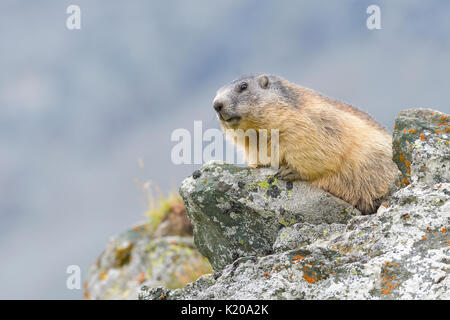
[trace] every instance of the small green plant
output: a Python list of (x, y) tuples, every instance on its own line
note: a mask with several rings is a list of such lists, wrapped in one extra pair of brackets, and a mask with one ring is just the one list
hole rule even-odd
[(184, 205), (182, 200), (180, 196), (174, 191), (169, 192), (167, 196), (164, 195), (160, 188), (153, 184), (149, 181), (143, 183), (136, 178), (136, 183), (140, 189), (144, 192), (146, 205), (146, 209), (145, 214), (149, 221), (149, 231), (155, 231), (158, 226), (167, 213), (171, 211), (173, 207), (180, 204)]

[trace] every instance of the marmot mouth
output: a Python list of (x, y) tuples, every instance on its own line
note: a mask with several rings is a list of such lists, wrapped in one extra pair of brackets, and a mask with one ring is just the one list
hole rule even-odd
[(231, 122), (240, 120), (242, 118), (239, 116), (233, 116), (227, 119), (226, 119), (222, 116), (223, 115), (219, 113), (219, 116), (222, 121), (229, 123)]

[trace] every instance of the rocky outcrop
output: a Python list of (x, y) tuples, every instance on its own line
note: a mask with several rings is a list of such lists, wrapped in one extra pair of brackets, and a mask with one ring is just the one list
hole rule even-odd
[(216, 162), (206, 164), (202, 169), (183, 182), (180, 191), (184, 199), (194, 229), (195, 245), (210, 261), (217, 273), (204, 275), (183, 288), (172, 290), (165, 287), (141, 288), (140, 299), (450, 299), (450, 237), (447, 230), (450, 222), (450, 145), (448, 133), (449, 116), (433, 110), (413, 109), (403, 111), (396, 120), (394, 135), (394, 158), (402, 172), (403, 188), (396, 191), (382, 204), (376, 214), (364, 217), (344, 202), (301, 182), (290, 184), (276, 179), (270, 169), (248, 169)]
[(173, 289), (183, 287), (188, 283), (196, 280), (199, 276), (212, 271), (210, 264), (196, 249), (192, 236), (192, 230), (182, 203), (175, 201), (167, 205), (167, 209), (159, 211), (157, 222), (153, 224), (148, 221), (141, 223), (110, 240), (105, 250), (97, 260), (89, 269), (84, 294), (86, 299), (137, 299), (139, 290), (142, 285), (151, 287), (162, 286)]
[[(416, 167), (416, 176), (420, 176), (431, 183), (449, 181), (450, 173), (449, 167), (446, 164), (449, 156), (444, 146), (439, 146), (446, 143), (450, 134), (450, 115), (434, 110), (417, 108), (403, 111), (399, 113), (395, 121), (394, 127), (393, 148), (393, 159), (402, 172), (402, 186), (407, 186), (411, 181), (411, 168), (413, 157), (413, 152), (416, 152), (416, 157), (420, 157), (420, 153), (426, 153), (426, 156), (434, 157), (434, 163), (438, 165), (432, 169), (427, 171)], [(430, 150), (424, 150), (430, 144), (438, 146), (433, 154)], [(425, 142), (429, 141), (431, 143), (419, 143), (419, 141)], [(431, 179), (425, 179), (426, 175)], [(432, 162), (428, 161), (428, 166)], [(425, 148), (420, 149), (421, 145)], [(433, 176), (430, 176), (431, 171)]]
[(205, 164), (200, 171), (196, 171), (193, 176), (183, 181), (180, 188), (180, 193), (186, 205), (189, 218), (193, 225), (195, 237), (195, 242), (199, 251), (208, 258), (215, 270), (220, 270), (240, 257), (252, 255), (267, 255), (273, 252), (273, 246), (281, 229), (299, 222), (318, 224), (324, 223), (329, 224), (338, 223), (343, 224), (361, 213), (345, 202), (327, 193), (304, 182), (286, 182), (275, 177), (275, 171), (269, 168), (257, 169), (243, 168), (217, 161)]

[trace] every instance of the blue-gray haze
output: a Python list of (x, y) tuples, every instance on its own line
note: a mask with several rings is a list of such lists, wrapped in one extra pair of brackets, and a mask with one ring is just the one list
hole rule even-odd
[[(408, 107), (423, 106), (449, 111), (450, 1), (367, 1), (363, 0), (325, 1), (184, 1), (102, 1), (94, 0), (35, 1), (1, 0), (0, 8), (0, 298), (82, 298), (82, 291), (66, 289), (66, 266), (74, 264), (81, 266), (84, 279), (88, 267), (103, 250), (109, 237), (144, 219), (145, 203), (142, 191), (136, 186), (135, 179), (150, 180), (165, 192), (174, 188), (198, 165), (172, 165), (170, 133), (177, 128), (193, 129), (193, 120), (202, 120), (205, 128), (218, 127), (211, 104), (217, 88), (243, 73), (267, 72), (276, 74), (366, 110), (390, 130), (397, 111)], [(81, 30), (69, 31), (66, 27), (66, 9), (72, 3), (81, 7)], [(368, 31), (366, 9), (371, 3), (381, 6), (381, 30)], [(137, 159), (143, 159), (144, 169), (139, 168)]]

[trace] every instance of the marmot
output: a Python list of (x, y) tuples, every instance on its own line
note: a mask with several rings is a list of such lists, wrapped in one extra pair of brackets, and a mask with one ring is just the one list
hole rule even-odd
[[(300, 180), (308, 181), (353, 205), (364, 214), (374, 213), (380, 204), (380, 200), (389, 190), (390, 185), (394, 182), (398, 170), (392, 159), (392, 137), (385, 129), (367, 114), (349, 105), (331, 99), (317, 92), (300, 86), (274, 75), (257, 74), (243, 76), (231, 82), (218, 90), (213, 105), (221, 124), (222, 129), (240, 129), (244, 130), (279, 129), (279, 160), (280, 168), (277, 175), (287, 181)], [(258, 158), (257, 165), (266, 166), (271, 163), (261, 163)]]

